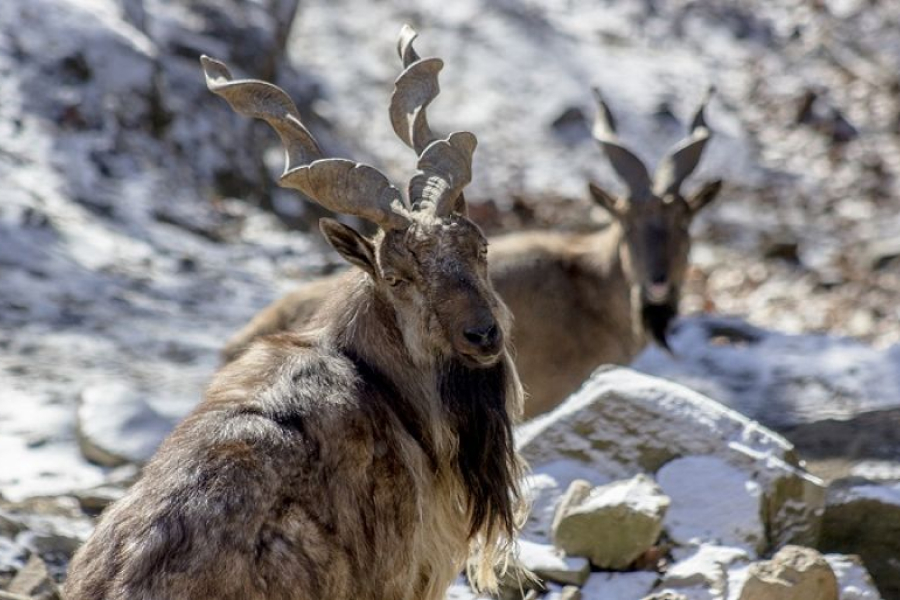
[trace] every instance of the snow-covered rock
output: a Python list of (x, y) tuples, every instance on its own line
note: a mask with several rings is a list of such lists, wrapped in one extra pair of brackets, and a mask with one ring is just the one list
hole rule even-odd
[(748, 554), (740, 548), (726, 547), (709, 544), (701, 544), (693, 554), (675, 562), (664, 574), (660, 586), (660, 592), (671, 591), (684, 594), (690, 597), (705, 596), (712, 598), (725, 598), (729, 590), (729, 572), (737, 565), (746, 565), (749, 561)]
[[(589, 485), (582, 481), (573, 482), (567, 502), (561, 502), (553, 526), (553, 543), (570, 555), (588, 557), (593, 565), (604, 569), (617, 570), (625, 569), (655, 544), (662, 530), (664, 517), (670, 501), (651, 478), (642, 473), (629, 480), (613, 482), (590, 490)], [(589, 487), (583, 492), (573, 490), (583, 489), (585, 484)]]
[(833, 554), (826, 554), (825, 557), (837, 577), (841, 600), (881, 600), (881, 596), (874, 584), (870, 575), (858, 556)]
[(581, 585), (586, 581), (590, 573), (590, 564), (586, 558), (571, 556), (567, 556), (560, 550), (551, 545), (540, 544), (524, 540), (519, 543), (518, 562), (544, 582)]
[[(722, 471), (728, 465), (729, 485), (722, 498), (729, 496), (735, 485), (740, 487), (745, 504), (755, 496), (762, 515), (762, 526), (741, 524), (752, 532), (766, 531), (765, 539), (753, 539), (754, 549), (773, 548), (788, 542), (813, 543), (817, 537), (825, 491), (820, 482), (797, 467), (791, 445), (784, 439), (734, 411), (679, 385), (622, 368), (601, 368), (576, 393), (555, 410), (521, 427), (516, 437), (522, 453), (534, 471), (528, 486), (535, 495), (535, 507), (525, 535), (541, 541), (549, 532), (555, 505), (573, 480), (581, 478), (597, 485), (643, 473), (654, 473), (670, 462), (683, 457), (703, 457)], [(721, 490), (713, 484), (706, 491), (713, 506), (722, 504), (713, 498)], [(674, 488), (678, 494), (690, 494), (689, 480)], [(692, 460), (673, 466), (691, 470)], [(731, 536), (722, 531), (714, 534), (733, 541)], [(743, 473), (743, 481), (734, 481), (736, 471)]]
[(789, 545), (782, 548), (768, 561), (762, 561), (752, 564), (748, 570), (747, 579), (740, 593), (739, 600), (839, 600), (837, 579), (830, 565), (820, 553), (812, 549)]
[(142, 464), (147, 461), (174, 426), (173, 422), (156, 412), (138, 392), (126, 385), (118, 383), (93, 385), (82, 392), (78, 409), (78, 439), (82, 452), (86, 458), (101, 465), (113, 467), (127, 463)]
[(822, 536), (819, 547), (823, 551), (859, 555), (868, 570), (877, 583), (880, 591), (887, 598), (897, 597), (900, 592), (900, 483), (880, 484), (864, 481), (849, 480), (836, 482), (829, 488), (823, 523)]

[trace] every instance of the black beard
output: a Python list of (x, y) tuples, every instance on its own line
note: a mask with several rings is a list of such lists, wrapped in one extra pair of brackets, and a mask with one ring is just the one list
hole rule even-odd
[(507, 370), (504, 360), (490, 367), (472, 368), (458, 359), (450, 359), (441, 369), (439, 383), (441, 398), (458, 435), (459, 445), (456, 462), (469, 498), (470, 516), (470, 538), (481, 531), (500, 530), (511, 536), (515, 529), (515, 514), (516, 467), (512, 424), (506, 408)]
[(652, 304), (644, 302), (641, 307), (641, 317), (643, 326), (645, 330), (649, 331), (653, 339), (662, 347), (668, 351), (672, 352), (666, 337), (670, 325), (677, 315), (677, 307), (674, 303), (670, 302), (663, 304)]

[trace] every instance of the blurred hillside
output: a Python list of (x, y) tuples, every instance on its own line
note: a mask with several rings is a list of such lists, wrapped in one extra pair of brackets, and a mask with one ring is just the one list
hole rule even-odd
[(355, 156), (382, 160), (398, 175), (411, 169), (411, 161), (382, 116), (397, 68), (391, 23), (410, 20), (424, 33), (419, 49), (445, 57), (441, 96), (429, 115), (443, 129), (466, 127), (476, 132), (480, 141), (471, 198), (496, 205), (498, 215), (483, 210), (485, 224), (509, 228), (546, 224), (578, 226), (590, 211), (584, 183), (590, 177), (616, 188), (610, 169), (588, 134), (594, 112), (589, 87), (599, 85), (620, 120), (621, 137), (653, 165), (684, 133), (684, 124), (710, 84), (718, 90), (708, 118), (716, 135), (694, 180), (723, 176), (729, 185), (698, 226), (693, 287), (685, 308), (749, 315), (752, 322), (790, 332), (820, 331), (857, 336), (883, 345), (897, 341), (898, 252), (897, 174), (900, 167), (899, 5), (884, 1), (821, 1), (731, 2), (715, 1), (521, 2), (468, 0), (454, 3), (422, 2), (415, 11), (393, 3), (341, 2), (306, 2), (292, 32), (288, 54), (292, 64), (320, 80), (324, 97), (316, 106), (354, 146)]
[(622, 138), (652, 163), (684, 134), (684, 122), (710, 84), (718, 90), (708, 118), (716, 136), (688, 189), (704, 178), (723, 177), (729, 182), (718, 202), (699, 219), (686, 310), (743, 314), (755, 325), (787, 333), (828, 332), (886, 346), (900, 339), (897, 185), (900, 168), (900, 45), (897, 35), (900, 6), (888, 1), (748, 2), (700, 1), (514, 2), (508, 0), (402, 3), (296, 1), (17, 0), (0, 3), (0, 353), (2, 384), (0, 454), (29, 457), (0, 474), (3, 493), (50, 491), (99, 482), (103, 473), (73, 456), (77, 398), (114, 380), (165, 419), (176, 420), (195, 403), (215, 366), (221, 342), (259, 308), (300, 281), (339, 264), (310, 230), (320, 212), (272, 184), (282, 153), (266, 127), (237, 117), (205, 89), (196, 58), (203, 52), (227, 61), (241, 75), (273, 79), (290, 91), (328, 152), (372, 163), (400, 179), (412, 171), (412, 156), (389, 129), (385, 107), (399, 66), (393, 45), (401, 23), (410, 22), (423, 32), (418, 51), (444, 57), (443, 92), (430, 114), (437, 129), (471, 128), (480, 141), (469, 199), (477, 218), (491, 231), (541, 226), (595, 227), (606, 217), (585, 198), (588, 178), (621, 190), (588, 133), (593, 113), (589, 86), (600, 85), (619, 119)]
[[(474, 180), (467, 193), (474, 217), (491, 233), (532, 227), (595, 228), (607, 217), (587, 200), (587, 180), (622, 190), (588, 132), (594, 112), (589, 88), (599, 85), (617, 116), (622, 140), (652, 165), (684, 134), (686, 121), (709, 86), (717, 89), (707, 117), (715, 136), (687, 191), (709, 178), (724, 177), (726, 189), (694, 225), (695, 243), (684, 312), (743, 316), (751, 325), (711, 316), (686, 320), (674, 338), (675, 358), (651, 349), (638, 365), (696, 387), (762, 421), (793, 429), (798, 447), (843, 476), (846, 459), (877, 459), (878, 479), (897, 481), (900, 450), (897, 437), (900, 337), (900, 4), (892, 0), (424, 0), (416, 3), (382, 0), (5, 0), (0, 4), (0, 502), (83, 490), (74, 509), (57, 497), (77, 526), (67, 533), (52, 522), (53, 539), (18, 529), (0, 540), (0, 584), (24, 563), (25, 551), (40, 553), (60, 577), (67, 558), (92, 526), (87, 516), (120, 493), (135, 472), (89, 463), (139, 460), (200, 398), (225, 339), (267, 303), (303, 281), (344, 264), (324, 246), (314, 226), (322, 211), (272, 183), (282, 167), (282, 151), (268, 127), (237, 116), (205, 88), (197, 57), (205, 53), (227, 62), (238, 75), (274, 80), (289, 92), (328, 153), (368, 162), (405, 181), (414, 159), (389, 128), (386, 107), (399, 66), (394, 44), (402, 22), (420, 29), (419, 53), (444, 57), (442, 92), (428, 115), (437, 130), (471, 129), (479, 137)], [(84, 438), (109, 434), (116, 460), (86, 448)], [(883, 570), (900, 581), (888, 547), (860, 538), (889, 562)]]

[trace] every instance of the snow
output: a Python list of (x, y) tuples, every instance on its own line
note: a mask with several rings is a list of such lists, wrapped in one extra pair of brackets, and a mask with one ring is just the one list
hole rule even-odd
[(110, 456), (102, 463), (109, 461), (113, 463), (126, 462), (142, 464), (149, 460), (161, 442), (174, 427), (174, 423), (157, 412), (132, 388), (120, 382), (92, 385), (82, 392), (78, 410), (79, 436), (94, 449), (93, 454), (99, 453)]
[(719, 457), (711, 456), (692, 456), (670, 461), (657, 474), (657, 482), (672, 501), (665, 519), (665, 527), (670, 537), (678, 544), (691, 545), (707, 542), (742, 548), (754, 555), (765, 546), (765, 528), (761, 520), (762, 508), (762, 494), (759, 484), (752, 480), (746, 471), (738, 469)]
[(541, 544), (524, 540), (520, 540), (517, 545), (518, 559), (526, 568), (533, 572), (550, 573), (558, 574), (563, 573), (572, 575), (574, 579), (578, 579), (577, 574), (589, 570), (589, 562), (586, 558), (565, 556), (563, 552), (548, 544)]
[(729, 570), (749, 563), (749, 557), (746, 551), (740, 548), (718, 546), (704, 543), (699, 546), (694, 553), (676, 561), (664, 574), (662, 583), (663, 589), (671, 589), (690, 596), (707, 596), (713, 598), (723, 598), (729, 587)]
[(874, 482), (881, 481), (889, 482), (892, 481), (900, 481), (900, 464), (894, 461), (880, 460), (861, 460), (854, 465), (850, 472), (850, 476), (866, 479)]
[(583, 600), (637, 600), (649, 594), (658, 577), (657, 573), (647, 572), (598, 572), (592, 574), (586, 583), (581, 589)]
[[(36, 0), (28, 2), (0, 2), (0, 22), (6, 35), (0, 36), (0, 177), (4, 187), (0, 211), (0, 493), (12, 500), (93, 487), (104, 482), (109, 472), (84, 460), (78, 448), (75, 410), (83, 391), (100, 385), (132, 387), (147, 405), (132, 417), (157, 413), (171, 425), (195, 406), (218, 363), (218, 352), (225, 339), (271, 299), (335, 260), (316, 236), (287, 232), (276, 218), (244, 202), (216, 197), (211, 174), (227, 165), (229, 174), (244, 172), (245, 153), (255, 154), (258, 145), (240, 139), (239, 120), (205, 90), (196, 60), (165, 54), (164, 43), (125, 20), (119, 3), (108, 0)], [(153, 35), (164, 39), (188, 28), (196, 45), (223, 46), (203, 32), (193, 8), (155, 3)], [(172, 115), (165, 135), (148, 131), (157, 84)], [(137, 426), (112, 443), (133, 444), (144, 434)], [(263, 7), (231, 6), (237, 20)], [(142, 457), (163, 431), (157, 418), (153, 443), (139, 442)], [(205, 17), (213, 20), (220, 7), (207, 7)], [(110, 409), (107, 416), (127, 422), (127, 417)], [(105, 399), (108, 407), (116, 402), (113, 393)], [(105, 413), (92, 412), (90, 422)]]
[(829, 500), (829, 504), (844, 504), (864, 500), (869, 500), (900, 507), (900, 481), (887, 484), (860, 484), (845, 488), (839, 488), (830, 493)]
[(670, 500), (660, 493), (660, 489), (653, 480), (645, 475), (640, 474), (629, 480), (615, 482), (592, 489), (590, 495), (573, 510), (580, 512), (593, 512), (604, 507), (621, 506), (628, 506), (632, 511), (642, 513), (653, 518), (664, 514)]
[(833, 554), (826, 554), (825, 558), (835, 573), (838, 580), (841, 600), (881, 600), (881, 596), (875, 587), (870, 576), (857, 557), (849, 557), (845, 555)]
[(680, 319), (668, 339), (673, 350), (672, 355), (650, 346), (631, 366), (637, 370), (676, 381), (711, 397), (750, 418), (776, 429), (829, 419), (848, 419), (864, 412), (900, 407), (900, 353), (897, 349), (879, 350), (853, 339), (824, 335), (789, 335), (753, 326), (738, 318), (715, 316), (700, 316)]
[(4, 537), (0, 537), (0, 574), (7, 569), (13, 569), (17, 570), (21, 568), (25, 565), (26, 553), (22, 547)]
[(488, 596), (477, 594), (470, 588), (463, 578), (459, 578), (448, 590), (446, 596), (446, 600), (491, 600), (490, 596)]

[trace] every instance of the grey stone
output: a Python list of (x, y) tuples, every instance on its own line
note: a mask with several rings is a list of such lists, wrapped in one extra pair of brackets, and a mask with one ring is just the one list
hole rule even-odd
[(519, 544), (519, 560), (524, 567), (533, 573), (544, 582), (553, 582), (563, 584), (583, 585), (590, 573), (590, 563), (586, 558), (578, 557), (568, 557), (552, 546), (522, 540)]
[(879, 484), (872, 482), (849, 479), (834, 482), (829, 489), (823, 522), (822, 534), (818, 547), (821, 551), (855, 554), (859, 555), (883, 595), (888, 598), (900, 597), (900, 515), (900, 483)]
[(79, 445), (83, 454), (87, 459), (102, 465), (113, 467), (129, 463), (141, 464), (147, 461), (173, 427), (173, 423), (160, 415), (150, 406), (138, 391), (118, 382), (91, 386), (83, 390), (79, 401), (77, 430)]
[(813, 549), (789, 545), (778, 551), (771, 560), (754, 563), (749, 568), (748, 575), (740, 594), (739, 600), (839, 600), (837, 579), (831, 567), (822, 555)]
[[(607, 569), (625, 569), (656, 542), (662, 530), (662, 522), (670, 502), (651, 478), (639, 474), (630, 480), (617, 482), (595, 488), (580, 501), (573, 501), (561, 506), (553, 533), (553, 543), (570, 555), (588, 557), (595, 566)], [(584, 495), (576, 492), (575, 499)]]
[(55, 583), (52, 579), (44, 562), (37, 554), (33, 554), (22, 570), (18, 572), (9, 585), (7, 591), (13, 594), (19, 594), (37, 600), (60, 600), (60, 593)]

